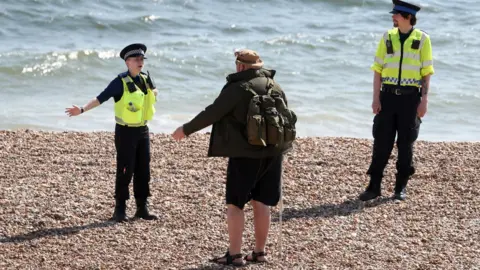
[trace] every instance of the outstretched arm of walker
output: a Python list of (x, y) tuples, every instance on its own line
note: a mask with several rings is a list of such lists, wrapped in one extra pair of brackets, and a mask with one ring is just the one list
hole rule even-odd
[(82, 109), (83, 107), (83, 112), (85, 112), (94, 108), (100, 105), (100, 103), (98, 99), (96, 98), (94, 98), (82, 107), (79, 107), (75, 105), (72, 106), (74, 107), (66, 108), (65, 112), (71, 117), (72, 116), (76, 116), (82, 113)]

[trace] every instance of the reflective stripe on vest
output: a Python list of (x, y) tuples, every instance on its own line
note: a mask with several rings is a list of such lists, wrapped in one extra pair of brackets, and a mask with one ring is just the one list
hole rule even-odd
[(421, 66), (424, 67), (433, 65), (433, 60), (427, 60), (429, 61), (425, 61), (421, 63)]
[[(115, 120), (117, 124), (125, 126), (134, 127), (145, 126), (152, 118), (155, 112), (154, 104), (156, 103), (156, 99), (152, 91), (147, 83), (144, 75), (140, 74), (141, 78), (147, 89), (147, 95), (136, 85), (131, 77), (127, 75), (127, 76), (120, 77), (123, 85), (123, 93), (121, 99), (115, 103), (114, 107), (115, 111)], [(134, 109), (130, 109), (132, 105)]]
[(125, 80), (126, 83), (133, 83), (133, 81), (130, 76), (127, 76), (122, 78), (124, 80)]
[[(415, 29), (413, 31), (404, 43), (402, 44), (399, 38), (399, 30), (396, 28), (384, 33), (383, 39), (385, 43), (385, 47), (387, 47), (387, 42), (390, 38), (394, 52), (391, 54), (386, 53), (383, 59), (378, 54), (375, 58), (375, 62), (382, 66), (382, 82), (386, 84), (395, 84), (415, 86), (421, 87), (421, 67), (431, 65), (433, 61), (427, 61), (421, 62), (421, 57), (420, 53), (426, 40), (427, 35), (419, 30)], [(419, 40), (419, 45), (418, 49), (411, 48), (413, 40)], [(400, 81), (398, 77), (400, 74)], [(402, 46), (403, 48), (403, 55), (402, 52)]]
[[(417, 60), (420, 61), (420, 54), (419, 54), (404, 52), (403, 56), (405, 60), (405, 58), (409, 58), (413, 60)], [(398, 52), (394, 52), (394, 54), (389, 54), (385, 55), (385, 59), (397, 57), (401, 57), (401, 51), (396, 51)]]
[[(411, 70), (415, 71), (419, 69), (419, 66), (404, 64), (402, 62), (402, 70)], [(385, 68), (399, 68), (400, 66), (400, 64), (398, 63), (387, 63), (382, 66)]]

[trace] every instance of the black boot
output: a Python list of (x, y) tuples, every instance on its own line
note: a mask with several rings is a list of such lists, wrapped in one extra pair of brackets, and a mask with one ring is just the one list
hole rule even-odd
[(113, 220), (117, 222), (124, 222), (128, 221), (126, 214), (126, 201), (124, 200), (118, 200), (117, 198), (115, 208), (112, 218), (112, 220)]
[(148, 205), (147, 200), (145, 199), (136, 199), (137, 211), (136, 209), (135, 217), (137, 218), (141, 218), (145, 220), (157, 220), (158, 218), (158, 217), (149, 213), (147, 205)]
[(399, 191), (395, 191), (394, 198), (396, 200), (406, 200), (406, 188), (404, 188)]
[(359, 199), (362, 201), (368, 201), (376, 198), (380, 196), (381, 196), (381, 187), (380, 185), (381, 181), (381, 177), (371, 177), (369, 185), (366, 190), (359, 195)]
[(409, 177), (404, 177), (397, 175), (396, 177), (396, 181), (394, 193), (394, 199), (399, 200), (405, 200), (407, 195), (406, 194), (406, 186), (409, 179)]

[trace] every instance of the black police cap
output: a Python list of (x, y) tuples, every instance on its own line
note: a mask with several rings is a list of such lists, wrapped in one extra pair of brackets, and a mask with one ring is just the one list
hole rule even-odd
[(141, 56), (145, 56), (146, 50), (147, 52), (147, 47), (143, 44), (139, 43), (135, 43), (127, 46), (120, 52), (120, 57), (125, 60), (127, 60), (128, 57)]

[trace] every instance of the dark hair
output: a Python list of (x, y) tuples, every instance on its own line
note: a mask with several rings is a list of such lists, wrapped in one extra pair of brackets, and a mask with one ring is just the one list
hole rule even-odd
[(413, 15), (409, 13), (404, 12), (400, 12), (401, 16), (406, 19), (410, 18), (408, 17), (411, 16), (410, 19), (410, 23), (413, 27), (415, 25), (417, 20), (415, 16), (416, 15)]

